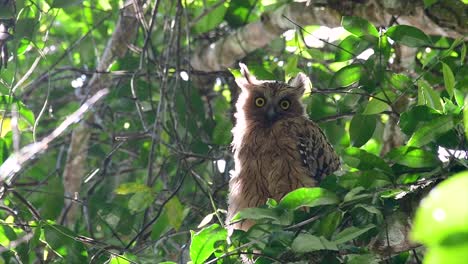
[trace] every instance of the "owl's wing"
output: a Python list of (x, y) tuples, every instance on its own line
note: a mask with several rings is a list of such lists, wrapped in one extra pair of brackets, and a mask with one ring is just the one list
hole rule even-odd
[(300, 153), (303, 164), (308, 168), (311, 176), (318, 182), (328, 175), (332, 173), (338, 169), (340, 165), (340, 161), (338, 156), (321, 129), (314, 122), (307, 120), (302, 130), (298, 135), (298, 149)]

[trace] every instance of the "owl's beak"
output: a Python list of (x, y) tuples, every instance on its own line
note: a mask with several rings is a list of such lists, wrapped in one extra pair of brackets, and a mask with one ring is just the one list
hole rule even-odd
[(276, 120), (277, 116), (278, 116), (276, 111), (275, 111), (274, 107), (270, 107), (267, 109), (266, 116), (267, 120), (271, 122)]

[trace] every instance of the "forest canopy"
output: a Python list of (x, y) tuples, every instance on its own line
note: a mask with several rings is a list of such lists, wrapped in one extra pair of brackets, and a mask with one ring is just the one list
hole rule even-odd
[[(464, 0), (387, 1), (383, 0), (339, 1), (245, 0), (125, 0), (0, 0), (0, 263), (239, 263), (242, 256), (254, 259), (256, 263), (462, 263), (468, 256), (468, 70), (467, 64), (468, 2)], [(238, 62), (243, 62), (258, 79), (286, 82), (302, 72), (311, 80), (302, 99), (308, 117), (319, 125), (340, 157), (342, 167), (313, 188), (300, 188), (277, 200), (269, 199), (263, 207), (244, 209), (234, 220), (252, 219), (257, 224), (246, 232), (237, 229), (228, 239), (226, 217), (228, 184), (234, 164), (231, 148), (234, 106), (240, 91), (234, 79), (240, 77)]]

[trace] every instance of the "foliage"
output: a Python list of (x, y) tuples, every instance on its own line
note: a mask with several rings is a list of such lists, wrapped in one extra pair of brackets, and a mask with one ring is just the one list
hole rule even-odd
[[(123, 2), (106, 0), (92, 1), (17, 1), (14, 12), (0, 12), (0, 20), (15, 16), (14, 37), (7, 42), (11, 55), (8, 67), (0, 69), (0, 102), (1, 114), (0, 163), (4, 162), (20, 149), (48, 135), (79, 107), (87, 95), (86, 84), (97, 75), (109, 76), (111, 91), (103, 103), (94, 108), (85, 120), (92, 135), (87, 146), (86, 171), (78, 193), (69, 193), (63, 178), (72, 126), (67, 135), (59, 137), (39, 156), (9, 181), (2, 178), (0, 214), (0, 258), (2, 263), (33, 263), (41, 261), (63, 263), (237, 263), (241, 255), (257, 257), (256, 263), (314, 260), (323, 263), (411, 263), (420, 259), (424, 251), (409, 239), (427, 246), (426, 263), (454, 263), (467, 257), (467, 201), (468, 74), (465, 40), (429, 35), (410, 25), (393, 25), (381, 30), (361, 17), (344, 16), (341, 24), (346, 31), (335, 43), (326, 42), (323, 48), (312, 47), (308, 41), (322, 27), (305, 25), (283, 35), (266, 47), (249, 53), (243, 60), (259, 79), (286, 79), (302, 71), (312, 78), (313, 88), (303, 98), (310, 118), (319, 123), (342, 159), (342, 169), (326, 178), (317, 188), (302, 188), (290, 193), (280, 201), (269, 200), (264, 207), (245, 209), (234, 220), (255, 219), (256, 225), (247, 232), (236, 230), (228, 237), (225, 220), (227, 183), (234, 165), (229, 151), (232, 103), (238, 92), (229, 71), (209, 73), (190, 70), (189, 63), (194, 47), (213, 42), (260, 18), (263, 12), (276, 9), (290, 1), (149, 1), (143, 9), (146, 24), (140, 27), (133, 47), (104, 72), (95, 72), (102, 53), (116, 26)], [(407, 69), (401, 65), (401, 48), (414, 48), (413, 64)], [(67, 223), (70, 203), (80, 208), (73, 223)], [(442, 161), (438, 156), (439, 151), (448, 151), (448, 158)], [(406, 227), (414, 218), (414, 228), (410, 236)], [(436, 185), (418, 210), (419, 201)], [(406, 246), (403, 250), (387, 252), (396, 246)], [(437, 1), (424, 1), (427, 8)]]

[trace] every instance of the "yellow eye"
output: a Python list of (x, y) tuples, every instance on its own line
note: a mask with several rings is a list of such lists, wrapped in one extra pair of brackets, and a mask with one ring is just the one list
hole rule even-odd
[(279, 104), (279, 105), (281, 108), (281, 109), (285, 110), (289, 109), (290, 105), (290, 101), (286, 99), (282, 100), (281, 100)]
[(257, 97), (255, 100), (255, 105), (258, 107), (263, 107), (265, 104), (265, 99), (262, 97)]

